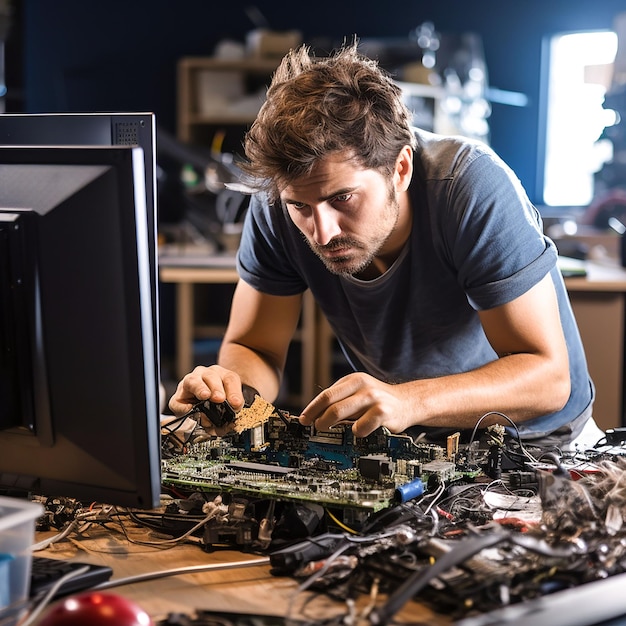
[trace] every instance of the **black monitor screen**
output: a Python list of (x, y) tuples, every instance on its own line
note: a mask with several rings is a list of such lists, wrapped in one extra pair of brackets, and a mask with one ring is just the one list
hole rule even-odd
[(160, 466), (157, 335), (152, 295), (150, 245), (154, 243), (147, 212), (143, 150), (136, 147), (0, 147), (0, 452), (0, 489), (9, 495), (21, 490), (37, 494), (73, 497), (84, 500), (148, 508), (158, 505), (160, 490)]

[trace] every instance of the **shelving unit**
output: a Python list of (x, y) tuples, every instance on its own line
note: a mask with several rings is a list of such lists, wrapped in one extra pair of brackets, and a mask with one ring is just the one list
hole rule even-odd
[[(520, 107), (527, 106), (528, 100), (525, 94), (488, 87), (480, 96), (472, 97), (461, 91), (457, 93), (448, 92), (444, 87), (419, 83), (396, 81), (402, 90), (405, 104), (413, 113), (413, 124), (425, 130), (443, 134), (459, 134), (488, 142), (489, 127), (488, 122), (491, 102)], [(450, 111), (450, 103), (446, 104), (449, 99), (458, 100), (453, 102)]]
[(210, 57), (185, 57), (179, 60), (177, 70), (178, 91), (177, 96), (177, 135), (179, 140), (188, 144), (210, 146), (215, 130), (228, 126), (237, 126), (246, 127), (253, 121), (263, 101), (265, 89), (278, 62), (274, 59), (253, 58), (238, 60), (229, 60)]

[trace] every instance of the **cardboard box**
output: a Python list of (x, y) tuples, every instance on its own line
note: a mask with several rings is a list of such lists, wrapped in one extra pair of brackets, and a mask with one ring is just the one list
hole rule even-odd
[(197, 72), (197, 104), (198, 112), (202, 115), (213, 116), (226, 115), (232, 102), (244, 96), (244, 86), (243, 77), (240, 71), (212, 70), (208, 69)]
[(0, 624), (8, 623), (3, 621), (4, 615), (27, 599), (30, 591), (31, 557), (31, 549), (34, 543), (36, 519), (44, 513), (43, 505), (23, 499), (0, 496)]
[(246, 37), (246, 41), (248, 52), (252, 57), (261, 58), (271, 58), (279, 60), (289, 51), (298, 47), (302, 41), (302, 34), (298, 30), (282, 31), (272, 31), (260, 28), (249, 32)]

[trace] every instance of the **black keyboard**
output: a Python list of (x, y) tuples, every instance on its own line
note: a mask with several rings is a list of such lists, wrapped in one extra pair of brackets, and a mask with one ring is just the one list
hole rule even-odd
[(61, 578), (66, 574), (77, 570), (83, 567), (88, 567), (86, 571), (64, 582), (53, 597), (58, 597), (90, 589), (108, 580), (112, 574), (112, 568), (108, 566), (58, 559), (49, 558), (41, 556), (32, 556), (32, 562), (30, 592), (30, 597), (34, 598), (43, 595)]

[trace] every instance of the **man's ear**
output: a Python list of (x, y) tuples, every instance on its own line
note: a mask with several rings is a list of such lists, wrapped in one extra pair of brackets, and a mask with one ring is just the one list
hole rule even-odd
[(412, 178), (413, 168), (413, 151), (410, 145), (406, 145), (400, 152), (396, 161), (394, 176), (394, 181), (397, 192), (407, 191)]

